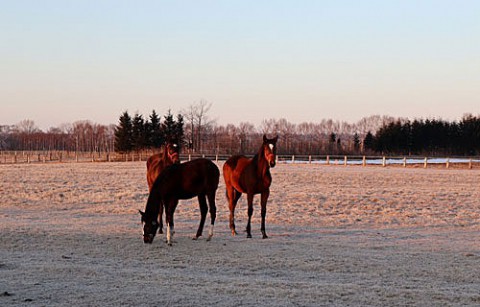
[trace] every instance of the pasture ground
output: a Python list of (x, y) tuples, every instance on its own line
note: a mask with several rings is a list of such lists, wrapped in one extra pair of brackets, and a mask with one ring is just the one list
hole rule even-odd
[[(147, 196), (144, 162), (120, 163), (67, 163), (28, 165), (0, 165), (0, 306), (62, 306), (66, 305), (93, 306), (447, 306), (480, 306), (480, 170), (361, 167), (357, 166), (279, 165), (272, 170), (273, 180), (267, 216), (268, 239), (261, 240), (258, 197), (256, 197), (251, 240), (240, 231), (238, 237), (231, 237), (228, 227), (228, 208), (222, 179), (217, 195), (218, 214), (214, 237), (211, 242), (191, 240), (198, 226), (199, 214), (196, 200), (181, 201), (175, 215), (176, 225), (175, 244), (169, 248), (164, 242), (164, 236), (157, 236), (151, 246), (142, 242), (139, 209), (144, 209)], [(237, 230), (244, 229), (246, 222), (246, 200), (243, 196), (237, 208)]]

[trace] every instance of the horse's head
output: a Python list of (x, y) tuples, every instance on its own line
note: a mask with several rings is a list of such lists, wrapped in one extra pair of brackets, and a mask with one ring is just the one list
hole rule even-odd
[(143, 225), (143, 237), (144, 243), (152, 243), (159, 226), (155, 216), (153, 219), (149, 217), (143, 212), (139, 210), (139, 211), (141, 215), (141, 221)]
[(278, 134), (275, 138), (271, 139), (268, 139), (265, 134), (264, 136), (263, 134), (263, 154), (268, 163), (271, 168), (275, 167), (276, 163), (276, 145), (278, 138)]
[(178, 144), (176, 143), (167, 143), (165, 150), (166, 152), (167, 158), (173, 163), (178, 163), (180, 162), (179, 157), (179, 153), (180, 149)]

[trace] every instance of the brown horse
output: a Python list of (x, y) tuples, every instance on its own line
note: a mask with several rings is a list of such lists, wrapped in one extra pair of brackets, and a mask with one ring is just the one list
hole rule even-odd
[(146, 164), (147, 166), (147, 180), (149, 188), (149, 191), (151, 191), (153, 184), (155, 180), (164, 168), (175, 163), (180, 163), (179, 156), (179, 148), (178, 144), (174, 143), (166, 143), (163, 153), (156, 154), (149, 157)]
[(167, 231), (167, 243), (171, 245), (174, 229), (174, 212), (180, 199), (188, 199), (198, 196), (198, 198), (201, 214), (201, 219), (200, 224), (194, 239), (202, 236), (203, 228), (208, 210), (207, 199), (210, 211), (211, 225), (209, 232), (208, 241), (213, 237), (213, 229), (216, 216), (215, 194), (219, 183), (220, 172), (217, 166), (211, 161), (207, 159), (196, 159), (191, 161), (180, 164), (172, 164), (163, 170), (154, 183), (150, 192), (146, 205), (145, 212), (140, 211), (141, 217), (143, 224), (143, 239), (145, 243), (152, 243), (156, 232), (159, 225), (156, 219), (160, 212), (160, 207), (165, 207)]
[(230, 227), (232, 235), (236, 235), (234, 219), (234, 214), (235, 208), (242, 193), (247, 193), (248, 213), (248, 221), (246, 229), (248, 238), (251, 238), (251, 217), (253, 213), (253, 198), (255, 194), (261, 194), (261, 230), (264, 239), (268, 237), (265, 230), (266, 205), (270, 192), (270, 187), (272, 179), (269, 169), (275, 166), (276, 160), (276, 145), (278, 138), (268, 139), (265, 134), (263, 137), (263, 143), (258, 152), (252, 159), (241, 155), (233, 156), (227, 160), (223, 167), (223, 173), (226, 185), (226, 192), (229, 204), (230, 216)]

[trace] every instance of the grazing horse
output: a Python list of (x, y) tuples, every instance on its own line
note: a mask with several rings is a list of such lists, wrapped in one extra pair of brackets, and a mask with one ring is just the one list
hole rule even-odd
[(223, 167), (223, 173), (226, 185), (226, 194), (229, 202), (230, 218), (230, 227), (232, 235), (236, 235), (234, 219), (234, 214), (235, 208), (242, 193), (247, 193), (248, 213), (248, 221), (246, 229), (248, 238), (251, 238), (251, 219), (253, 212), (253, 198), (255, 194), (261, 194), (261, 230), (264, 239), (268, 237), (265, 230), (266, 205), (270, 192), (270, 187), (272, 179), (269, 169), (275, 166), (276, 160), (276, 145), (278, 138), (268, 139), (265, 134), (263, 137), (263, 143), (258, 152), (252, 159), (241, 155), (231, 156), (225, 163)]
[(188, 199), (198, 196), (198, 198), (201, 214), (201, 219), (200, 224), (194, 239), (202, 236), (203, 228), (208, 210), (207, 199), (210, 211), (211, 225), (207, 242), (213, 237), (213, 229), (216, 216), (216, 212), (215, 197), (219, 182), (220, 172), (218, 168), (211, 160), (201, 158), (180, 164), (172, 164), (163, 170), (154, 183), (150, 192), (146, 205), (145, 212), (140, 211), (143, 228), (143, 239), (145, 243), (152, 243), (156, 232), (159, 226), (156, 218), (158, 215), (161, 207), (165, 207), (167, 231), (167, 243), (172, 246), (172, 239), (174, 231), (174, 212), (180, 199)]
[[(178, 144), (170, 142), (166, 143), (163, 153), (155, 154), (149, 157), (146, 164), (147, 166), (147, 181), (149, 188), (149, 193), (156, 179), (163, 170), (168, 166), (176, 163), (180, 163), (179, 154), (180, 150)], [(163, 234), (163, 222), (162, 220), (163, 208), (161, 205), (159, 212), (159, 233)]]

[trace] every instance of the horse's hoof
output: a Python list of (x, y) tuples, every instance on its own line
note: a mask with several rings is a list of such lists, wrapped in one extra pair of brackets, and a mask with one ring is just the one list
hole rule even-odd
[(263, 234), (263, 239), (268, 239), (268, 236), (265, 234)]
[(172, 246), (172, 242), (167, 242), (168, 247), (169, 246)]
[(236, 236), (238, 233), (234, 230), (232, 230), (232, 236)]
[(159, 229), (158, 233), (161, 234), (163, 234), (163, 230), (161, 229)]
[(208, 236), (209, 237), (205, 240), (208, 241), (206, 242), (211, 241), (212, 237), (213, 236)]
[(252, 235), (251, 234), (247, 234), (247, 238), (252, 238)]
[(199, 236), (196, 236), (191, 239), (193, 240), (198, 240)]

